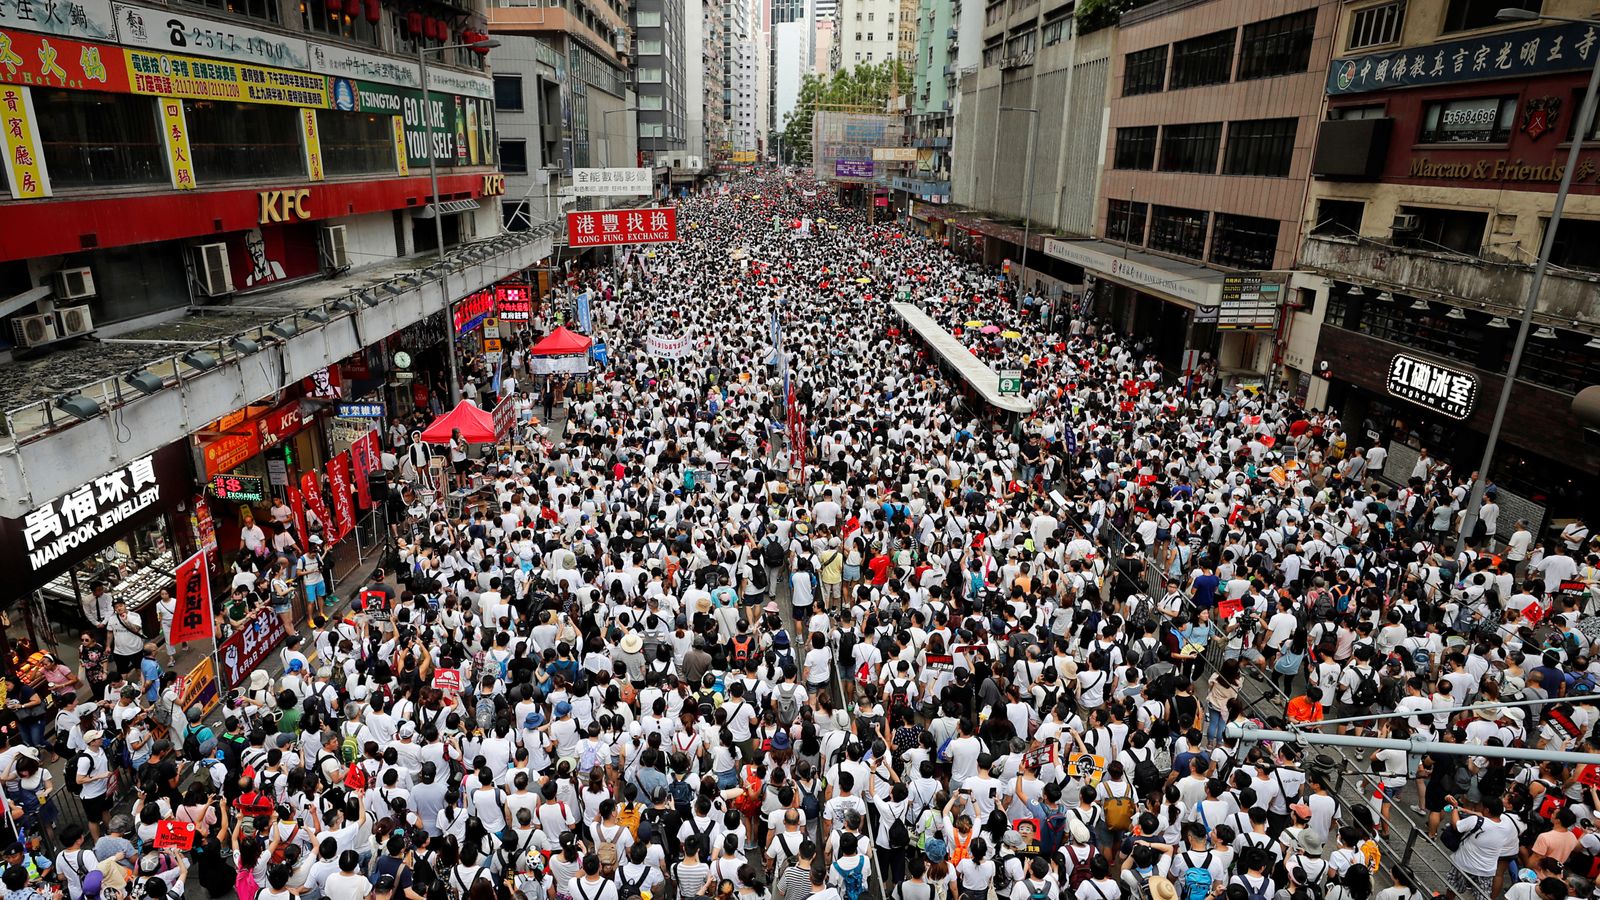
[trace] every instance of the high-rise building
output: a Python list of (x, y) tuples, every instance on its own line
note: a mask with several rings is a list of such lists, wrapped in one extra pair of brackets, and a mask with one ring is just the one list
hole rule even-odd
[(830, 52), (834, 69), (853, 68), (858, 64), (875, 64), (899, 58), (901, 49), (902, 0), (839, 0), (835, 18), (834, 42)]
[(759, 149), (757, 121), (758, 109), (758, 42), (756, 32), (759, 26), (759, 10), (754, 6), (755, 0), (722, 0), (722, 18), (723, 48), (722, 63), (724, 115), (728, 128), (729, 150), (733, 152), (753, 152)]
[(771, 33), (767, 81), (769, 90), (767, 128), (769, 134), (775, 135), (783, 129), (786, 117), (793, 111), (804, 75), (814, 71), (817, 33), (814, 23), (810, 0), (766, 0), (770, 3)]
[[(687, 43), (691, 47), (699, 47), (699, 65), (688, 65), (690, 134), (698, 134), (699, 141), (698, 152), (708, 167), (726, 158), (732, 147), (728, 137), (723, 88), (724, 45), (723, 0), (686, 0), (686, 18), (692, 22), (691, 33), (695, 39)], [(690, 153), (696, 153), (697, 149), (691, 139)]]
[(667, 158), (674, 157), (688, 146), (687, 67), (699, 61), (687, 59), (685, 0), (635, 0), (631, 13), (634, 35), (633, 44), (638, 102), (638, 132), (640, 149), (649, 165), (664, 165)]
[(837, 9), (841, 0), (814, 0), (814, 19), (818, 21), (825, 20), (834, 20), (837, 16)]
[(813, 71), (819, 77), (827, 77), (834, 71), (832, 54), (837, 24), (832, 17), (819, 17), (814, 21), (815, 45), (813, 53), (814, 66)]

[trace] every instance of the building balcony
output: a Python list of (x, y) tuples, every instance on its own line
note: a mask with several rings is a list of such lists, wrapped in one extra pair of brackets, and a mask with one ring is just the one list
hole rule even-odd
[[(1357, 238), (1310, 235), (1302, 242), (1299, 265), (1334, 278), (1368, 286), (1388, 287), (1411, 296), (1422, 296), (1482, 310), (1493, 315), (1512, 317), (1519, 316), (1531, 276), (1531, 266), (1478, 260), (1454, 253), (1395, 247)], [(1600, 288), (1600, 275), (1551, 268), (1546, 275), (1534, 317), (1548, 324), (1600, 326), (1600, 303), (1595, 299)]]

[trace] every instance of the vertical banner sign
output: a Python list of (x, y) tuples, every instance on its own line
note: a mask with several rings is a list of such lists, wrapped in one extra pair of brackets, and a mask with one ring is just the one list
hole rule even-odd
[(300, 118), (308, 176), (311, 181), (324, 181), (324, 175), (318, 128), (317, 111), (311, 108), (302, 108), (298, 110)]
[(586, 291), (576, 297), (576, 316), (579, 327), (584, 333), (592, 333), (592, 292)]
[(183, 103), (181, 99), (164, 97), (159, 100), (173, 187), (180, 190), (192, 190), (196, 188)]
[(318, 474), (314, 469), (303, 473), (301, 480), (301, 490), (305, 506), (313, 512), (321, 523), (324, 531), (324, 539), (330, 543), (336, 538), (322, 494), (318, 479)]
[(174, 646), (211, 636), (213, 632), (212, 619), (212, 604), (205, 550), (196, 553), (178, 567), (176, 574), (176, 594), (177, 606), (173, 617), (169, 639)]
[(352, 477), (356, 490), (356, 505), (363, 510), (370, 508), (372, 504), (367, 476), (374, 466), (375, 460), (375, 442), (376, 432), (369, 431), (350, 446), (350, 452), (352, 463)]
[(404, 120), (403, 116), (394, 116), (391, 120), (397, 167), (397, 173), (402, 176), (409, 175), (409, 165), (406, 142)]
[(334, 520), (334, 534), (341, 539), (354, 528), (354, 512), (351, 497), (350, 469), (351, 461), (350, 453), (347, 451), (338, 455), (328, 462), (326, 469), (330, 493), (332, 497)]
[(297, 535), (302, 546), (306, 545), (308, 537), (305, 516), (304, 498), (301, 489), (291, 484), (285, 488), (287, 502), (291, 509)]
[(478, 165), (480, 161), (478, 117), (478, 102), (468, 100), (466, 107), (466, 126), (469, 157), (471, 164)]
[[(0, 126), (3, 126), (6, 156), (5, 160), (12, 197), (16, 199), (33, 199), (51, 195), (47, 173), (33, 124), (34, 112), (31, 92), (26, 86), (0, 86)], [(10, 65), (5, 55), (0, 55), (0, 64)], [(6, 55), (15, 56), (10, 50), (8, 37)]]

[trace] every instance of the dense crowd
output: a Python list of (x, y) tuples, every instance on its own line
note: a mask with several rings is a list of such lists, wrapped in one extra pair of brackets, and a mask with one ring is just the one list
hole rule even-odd
[[(1385, 748), (1350, 759), (1372, 798), (1352, 804), (1313, 748), (1241, 738), (1228, 727), (1337, 718), (1326, 730), (1462, 744), (1593, 751), (1596, 556), (1582, 522), (1548, 534), (1502, 525), (1492, 483), (1474, 516), (1463, 515), (1474, 475), (1422, 454), (1411, 473), (1387, 472), (1384, 447), (1362, 445), (1333, 413), (1302, 409), (1283, 393), (1231, 389), (1213, 369), (1176, 380), (1141, 341), (1111, 333), (1090, 310), (1012, 294), (1000, 278), (893, 224), (872, 226), (812, 182), (768, 177), (681, 204), (682, 239), (579, 274), (611, 356), (587, 387), (569, 393), (561, 439), (546, 443), (534, 418), (545, 379), (510, 367), (527, 394), (518, 447), (456, 468), (483, 481), (479, 502), (459, 511), (421, 484), (403, 490), (404, 539), (352, 613), (285, 645), (273, 674), (257, 669), (214, 726), (176, 705), (161, 666), (116, 666), (89, 691), (74, 680), (57, 721), (60, 777), (14, 729), (0, 772), (19, 840), (3, 876), (11, 900), (61, 885), (68, 898), (179, 896), (198, 885), (245, 900), (678, 900), (987, 900), (1412, 900), (1436, 888), (1384, 856), (1385, 836), (1408, 814), (1452, 850), (1448, 889), (1462, 899), (1556, 900), (1593, 894), (1596, 795), (1576, 765)], [(984, 361), (1022, 370), (1028, 413), (1011, 421), (950, 376), (887, 307), (904, 290)], [(235, 581), (245, 602), (309, 547), (290, 533)], [(53, 829), (56, 790), (78, 793), (89, 823)], [(647, 336), (686, 337), (691, 351), (679, 360), (647, 355)], [(158, 830), (193, 825), (194, 850), (155, 849)], [(385, 463), (405, 472), (410, 428), (394, 428)], [(137, 801), (126, 814), (109, 802), (121, 778)], [(807, 430), (805, 454), (789, 446), (791, 416)]]

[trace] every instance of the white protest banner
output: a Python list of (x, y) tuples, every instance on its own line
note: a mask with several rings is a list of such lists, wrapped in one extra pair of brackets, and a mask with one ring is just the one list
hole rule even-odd
[(687, 338), (681, 336), (675, 337), (652, 335), (646, 338), (646, 354), (653, 357), (672, 359), (679, 359), (689, 356), (693, 350)]

